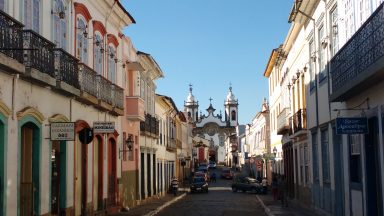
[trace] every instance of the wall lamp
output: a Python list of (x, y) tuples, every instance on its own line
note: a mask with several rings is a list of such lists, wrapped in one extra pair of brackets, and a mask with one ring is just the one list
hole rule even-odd
[[(124, 142), (125, 146), (126, 144), (126, 150), (124, 147), (123, 149), (119, 149), (119, 153), (124, 153), (128, 152), (132, 152), (134, 142), (133, 137), (133, 135), (129, 134), (127, 139)], [(121, 157), (121, 155), (119, 154), (119, 160)]]

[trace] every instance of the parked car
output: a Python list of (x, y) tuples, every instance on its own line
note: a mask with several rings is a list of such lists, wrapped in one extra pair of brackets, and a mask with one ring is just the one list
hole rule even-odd
[(232, 170), (228, 169), (222, 169), (221, 172), (221, 178), (228, 179), (233, 179), (233, 177), (234, 175)]
[(262, 185), (259, 183), (257, 183), (257, 180), (253, 178), (241, 176), (235, 176), (231, 186), (233, 192), (241, 191), (244, 192), (249, 191), (252, 193), (260, 193), (262, 189)]
[(191, 184), (190, 182), (190, 192), (192, 193), (197, 192), (199, 191), (208, 193), (208, 184), (204, 177), (194, 177), (192, 180)]
[(213, 169), (217, 168), (216, 167), (216, 162), (214, 161), (210, 161), (208, 167), (208, 168)]

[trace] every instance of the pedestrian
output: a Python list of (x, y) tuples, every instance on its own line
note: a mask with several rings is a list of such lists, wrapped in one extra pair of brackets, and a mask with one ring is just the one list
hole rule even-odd
[(284, 175), (282, 175), (279, 179), (278, 183), (279, 187), (279, 195), (281, 199), (281, 202), (283, 207), (287, 207), (288, 206), (287, 199), (287, 189), (286, 180)]
[(262, 183), (263, 190), (263, 194), (267, 194), (267, 192), (268, 180), (264, 177), (262, 180), (261, 185)]
[(216, 182), (216, 173), (214, 172), (213, 171), (210, 177), (210, 182)]
[(271, 185), (272, 189), (273, 200), (276, 201), (278, 197), (278, 181), (275, 175), (272, 180), (272, 181)]
[(171, 185), (172, 191), (175, 197), (177, 195), (178, 189), (178, 179), (174, 176), (171, 181)]

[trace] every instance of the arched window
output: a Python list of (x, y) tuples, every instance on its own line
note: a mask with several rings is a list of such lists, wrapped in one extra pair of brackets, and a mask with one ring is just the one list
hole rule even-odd
[(25, 29), (31, 29), (38, 33), (39, 33), (39, 29), (40, 13), (40, 0), (24, 0), (23, 9), (24, 10), (23, 17), (24, 15), (23, 20), (25, 25)]
[(113, 83), (117, 82), (116, 81), (116, 64), (115, 60), (116, 56), (116, 52), (114, 47), (111, 43), (108, 47), (108, 79)]
[(82, 62), (87, 64), (88, 62), (88, 55), (87, 57), (88, 51), (87, 53), (88, 47), (88, 43), (87, 39), (84, 34), (84, 32), (88, 32), (87, 26), (85, 20), (80, 16), (79, 15), (77, 19), (76, 36), (76, 57)]
[[(54, 42), (58, 48), (63, 48), (61, 49), (67, 50), (67, 43), (66, 39), (67, 29), (67, 17), (66, 7), (63, 2), (62, 0), (54, 0), (53, 15), (52, 13), (53, 19), (53, 26), (54, 38)], [(60, 18), (59, 14), (60, 12), (64, 12), (65, 16), (64, 18)]]
[(103, 37), (102, 37), (100, 32), (95, 32), (94, 39), (94, 70), (100, 75), (104, 74), (103, 73), (103, 59), (104, 53), (102, 47), (103, 42)]
[(231, 112), (231, 119), (232, 121), (236, 120), (236, 112), (237, 111), (233, 110)]

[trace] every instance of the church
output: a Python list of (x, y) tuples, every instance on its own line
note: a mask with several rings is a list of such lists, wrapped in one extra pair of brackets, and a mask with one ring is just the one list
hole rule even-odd
[(204, 115), (201, 110), (200, 112), (198, 102), (192, 92), (192, 85), (190, 85), (189, 92), (187, 99), (184, 103), (184, 112), (186, 113), (188, 120), (193, 126), (192, 135), (193, 133), (194, 139), (192, 140), (204, 140), (205, 142), (201, 141), (193, 144), (195, 154), (194, 156), (198, 163), (203, 163), (211, 161), (214, 161), (218, 164), (224, 164), (228, 166), (232, 166), (232, 164), (238, 164), (237, 151), (237, 143), (236, 128), (238, 125), (238, 101), (232, 91), (232, 87), (230, 85), (224, 104), (224, 108), (225, 112), (223, 117), (222, 113), (215, 114), (215, 109), (212, 104), (212, 100), (210, 97), (210, 104)]

